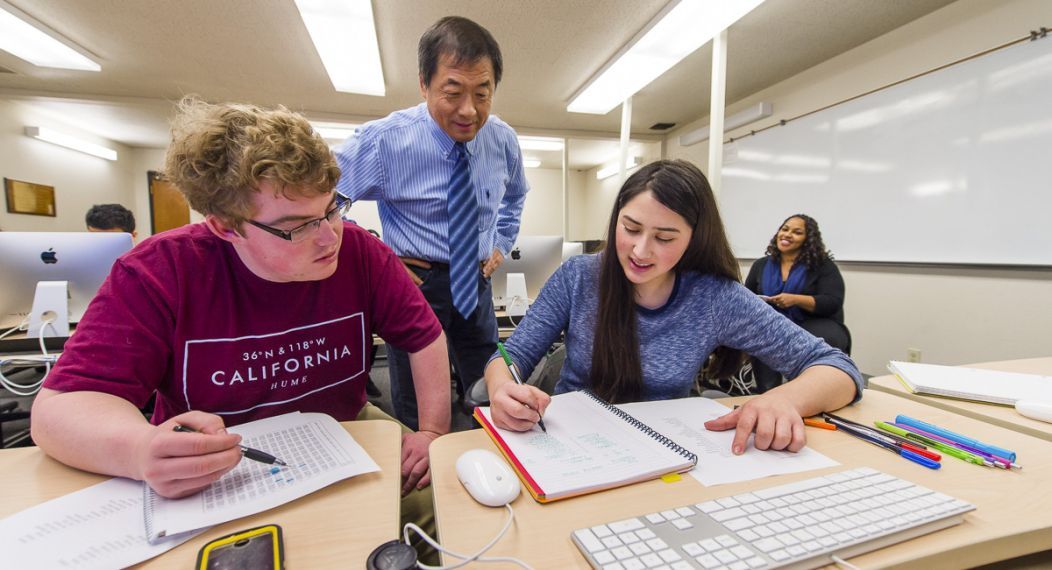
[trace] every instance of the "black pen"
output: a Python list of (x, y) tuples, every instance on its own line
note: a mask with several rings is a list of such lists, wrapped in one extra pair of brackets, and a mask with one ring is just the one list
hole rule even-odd
[[(243, 457), (265, 464), (274, 464), (287, 467), (287, 463), (265, 452), (245, 446), (239, 446)], [(176, 425), (173, 431), (192, 433), (198, 433), (197, 430), (181, 425)]]

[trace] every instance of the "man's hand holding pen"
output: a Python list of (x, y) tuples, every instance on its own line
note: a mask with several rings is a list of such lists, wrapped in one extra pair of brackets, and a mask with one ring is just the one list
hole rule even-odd
[[(236, 466), (242, 458), (241, 435), (227, 433), (223, 421), (219, 416), (197, 411), (191, 411), (172, 418), (158, 426), (150, 426), (145, 429), (136, 448), (137, 471), (140, 479), (146, 482), (161, 496), (172, 498), (187, 496), (204, 489)], [(182, 433), (175, 431), (175, 426), (185, 426), (199, 433)]]

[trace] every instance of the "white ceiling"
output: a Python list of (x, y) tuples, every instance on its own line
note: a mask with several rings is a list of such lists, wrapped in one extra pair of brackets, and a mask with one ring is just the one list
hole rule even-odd
[[(667, 0), (375, 0), (374, 9), (387, 89), (385, 98), (339, 93), (332, 88), (292, 0), (6, 0), (90, 53), (102, 66), (101, 74), (38, 68), (0, 50), (0, 97), (24, 101), (43, 111), (56, 113), (78, 128), (131, 146), (164, 147), (167, 143), (167, 121), (172, 101), (192, 92), (212, 101), (243, 101), (266, 105), (283, 104), (316, 119), (356, 121), (375, 118), (419, 102), (415, 48), (420, 34), (439, 17), (452, 14), (470, 17), (489, 29), (502, 46), (505, 73), (497, 93), (493, 111), (526, 135), (558, 132), (587, 139), (618, 136), (620, 109), (601, 116), (565, 112), (567, 100), (662, 8)], [(727, 100), (728, 105), (950, 3), (953, 0), (769, 0), (729, 29)], [(656, 122), (685, 123), (708, 114), (711, 49), (710, 42), (633, 97), (632, 137), (644, 139), (659, 133), (648, 128)], [(571, 147), (571, 167), (588, 168), (615, 154), (583, 143)], [(578, 159), (585, 148), (599, 158)]]

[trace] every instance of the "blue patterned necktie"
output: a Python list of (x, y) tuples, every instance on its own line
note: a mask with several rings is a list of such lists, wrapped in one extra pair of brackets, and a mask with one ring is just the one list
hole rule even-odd
[(456, 161), (449, 183), (447, 204), (449, 219), (450, 283), (453, 305), (460, 314), (466, 318), (472, 314), (478, 303), (479, 248), (478, 219), (479, 215), (477, 199), (473, 188), (467, 152), (463, 143), (457, 142), (455, 146)]

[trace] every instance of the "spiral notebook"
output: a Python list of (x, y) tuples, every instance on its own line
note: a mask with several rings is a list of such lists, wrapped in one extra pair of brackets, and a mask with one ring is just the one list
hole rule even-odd
[(495, 427), (488, 407), (476, 407), (474, 415), (512, 466), (531, 495), (539, 502), (544, 503), (622, 486), (692, 469), (697, 464), (697, 456), (622, 410), (607, 403), (589, 391), (579, 391), (554, 396), (544, 416), (547, 434), (536, 427), (526, 432), (515, 432)]
[(161, 497), (147, 483), (143, 483), (143, 507), (146, 535), (151, 544), (164, 537), (225, 522), (264, 511), (284, 504), (344, 479), (379, 470), (378, 466), (365, 451), (337, 421), (327, 414), (295, 412), (230, 427), (228, 431), (242, 435), (242, 445), (266, 451), (289, 464), (283, 468), (242, 458), (236, 467), (203, 491), (184, 498), (172, 499)]

